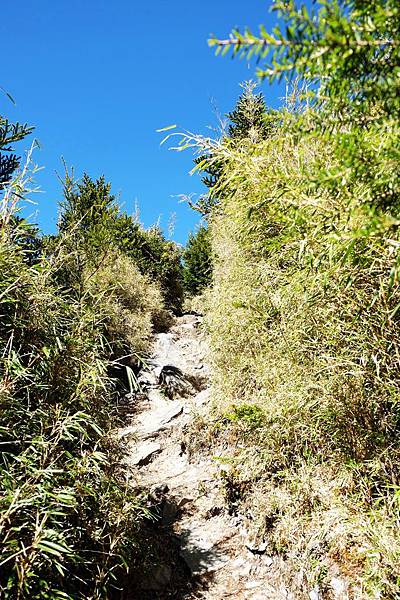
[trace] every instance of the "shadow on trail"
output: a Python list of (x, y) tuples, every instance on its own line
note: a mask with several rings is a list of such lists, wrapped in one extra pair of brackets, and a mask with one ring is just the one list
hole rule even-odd
[(191, 464), (186, 455), (183, 440), (183, 429), (194, 409), (200, 410), (208, 400), (209, 370), (204, 359), (206, 349), (198, 331), (200, 319), (192, 315), (186, 315), (176, 320), (173, 327), (166, 332), (155, 334), (152, 355), (137, 377), (143, 393), (139, 404), (133, 404), (125, 429), (121, 429), (122, 435), (127, 441), (127, 452), (133, 472), (136, 492), (145, 494), (150, 516), (141, 523), (136, 544), (136, 558), (132, 562), (118, 600), (193, 600), (204, 598), (204, 592), (212, 583), (215, 571), (229, 559), (218, 548), (221, 536), (214, 536), (214, 524), (203, 514), (196, 503), (200, 498), (198, 486), (204, 481), (212, 481), (212, 477), (197, 466)]
[[(189, 531), (183, 531), (176, 535), (173, 527), (175, 521), (179, 520), (180, 511), (165, 497), (163, 502), (155, 508), (155, 520), (146, 520), (145, 525), (142, 529), (139, 544), (145, 549), (145, 559), (138, 564), (132, 565), (130, 574), (125, 582), (122, 600), (194, 600), (202, 597), (201, 592), (208, 588), (212, 581), (212, 570), (220, 565), (222, 556), (216, 547), (209, 549), (195, 545)], [(171, 518), (171, 511), (176, 513)], [(200, 573), (208, 571), (206, 575)]]
[(147, 524), (142, 531), (140, 543), (145, 549), (145, 559), (139, 564), (133, 565), (124, 587), (123, 600), (186, 600), (195, 597), (196, 583), (193, 579), (189, 568), (180, 554), (180, 543), (171, 526), (165, 527), (153, 522), (153, 524)]

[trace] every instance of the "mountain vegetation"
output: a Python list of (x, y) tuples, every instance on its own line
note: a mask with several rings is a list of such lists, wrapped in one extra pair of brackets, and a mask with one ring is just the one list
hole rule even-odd
[(227, 510), (248, 529), (257, 548), (277, 559), (279, 581), (296, 599), (333, 598), (342, 584), (351, 600), (398, 600), (400, 593), (400, 232), (400, 5), (398, 0), (318, 0), (309, 8), (292, 0), (274, 2), (278, 24), (272, 32), (235, 29), (226, 39), (212, 38), (209, 43), (217, 52), (257, 61), (256, 76), (273, 83), (288, 78), (286, 100), (278, 110), (270, 108), (252, 82), (247, 82), (218, 139), (183, 133), (180, 147), (194, 151), (196, 168), (206, 187), (205, 194), (192, 206), (204, 219), (183, 250), (156, 226), (145, 229), (135, 217), (121, 210), (105, 177), (94, 180), (87, 173), (79, 180), (66, 168), (57, 231), (48, 237), (21, 216), (21, 201), (29, 197), (33, 176), (30, 154), (22, 161), (15, 146), (32, 133), (32, 127), (0, 118), (0, 596), (6, 600), (106, 600), (121, 597), (127, 571), (155, 558), (141, 537), (145, 520), (150, 518), (146, 493), (136, 489), (129, 476), (124, 447), (116, 435), (124, 404), (133, 399), (139, 370), (149, 356), (154, 331), (165, 331), (188, 299), (202, 294), (212, 370), (212, 409), (197, 418), (181, 451), (206, 453), (222, 465), (220, 484)]
[(400, 583), (399, 359), (399, 227), (400, 5), (394, 0), (338, 0), (317, 2), (310, 10), (291, 1), (274, 3), (282, 24), (269, 33), (262, 26), (259, 34), (234, 30), (228, 38), (209, 40), (218, 53), (257, 59), (259, 77), (274, 81), (288, 75), (292, 86), (281, 109), (260, 111), (261, 100), (251, 89), (240, 100), (236, 111), (252, 113), (262, 125), (262, 136), (245, 128), (239, 139), (231, 132), (216, 140), (185, 134), (181, 144), (198, 152), (198, 170), (208, 174), (207, 218), (213, 259), (213, 285), (208, 302), (207, 322), (211, 341), (215, 409), (207, 421), (198, 423), (202, 430), (193, 447), (208, 447), (230, 466), (223, 483), (229, 508), (248, 516), (248, 526), (271, 555), (282, 556), (282, 581), (297, 598), (308, 598), (309, 589), (329, 599), (338, 573), (349, 581), (349, 598), (399, 598)]
[(94, 181), (86, 174), (78, 184), (67, 171), (57, 235), (46, 237), (19, 216), (20, 201), (29, 191), (30, 178), (29, 165), (20, 166), (11, 146), (31, 131), (2, 119), (1, 159), (2, 169), (2, 191), (0, 221), (0, 425), (1, 447), (0, 476), (0, 596), (5, 599), (118, 598), (126, 570), (145, 550), (136, 542), (142, 520), (148, 514), (143, 501), (127, 481), (126, 468), (122, 466), (123, 450), (112, 433), (120, 421), (119, 404), (135, 382), (135, 371), (147, 355), (153, 330), (167, 325), (171, 318), (170, 308), (180, 310), (182, 271), (179, 248), (157, 229), (144, 230), (131, 216), (121, 213), (104, 178)]
[(184, 269), (183, 274), (185, 291), (190, 296), (194, 296), (198, 295), (205, 289), (211, 285), (212, 279), (212, 262), (210, 237), (208, 228), (201, 224), (196, 232), (189, 234), (189, 238), (183, 255)]

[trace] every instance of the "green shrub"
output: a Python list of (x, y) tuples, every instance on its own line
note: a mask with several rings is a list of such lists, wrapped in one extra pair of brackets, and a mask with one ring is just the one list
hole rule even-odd
[(184, 269), (183, 274), (185, 291), (190, 296), (195, 296), (201, 293), (207, 287), (211, 285), (212, 277), (212, 264), (211, 245), (208, 230), (205, 226), (201, 225), (195, 233), (190, 233), (189, 238), (183, 256)]
[(126, 487), (118, 465), (120, 451), (107, 435), (114, 415), (111, 383), (108, 379), (102, 325), (97, 316), (102, 307), (77, 301), (53, 282), (51, 270), (45, 261), (31, 268), (23, 259), (20, 248), (12, 244), (3, 231), (0, 247), (1, 279), (1, 314), (0, 339), (3, 350), (0, 365), (0, 385), (2, 456), (0, 467), (2, 487), (1, 500), (1, 588), (3, 598), (107, 598), (111, 592), (115, 577), (124, 571), (122, 555), (129, 556), (134, 532), (142, 513), (139, 503)]
[(136, 237), (125, 229), (125, 237), (120, 238), (118, 228), (128, 217), (121, 215), (104, 177), (93, 182), (86, 174), (78, 185), (67, 172), (57, 236), (42, 237), (36, 228), (17, 215), (21, 198), (25, 198), (31, 177), (28, 165), (18, 172), (19, 160), (9, 145), (23, 138), (31, 129), (0, 119), (0, 332), (0, 597), (7, 599), (118, 599), (128, 568), (148, 551), (139, 541), (142, 521), (147, 512), (142, 501), (128, 480), (123, 449), (115, 437), (115, 430), (120, 423), (117, 408), (120, 388), (113, 376), (117, 367), (128, 366), (141, 361), (148, 351), (153, 327), (165, 328), (172, 317), (164, 306), (163, 293), (172, 306), (179, 307), (181, 267), (179, 250), (157, 230), (144, 231), (138, 224)]
[[(293, 2), (277, 3), (286, 21), (270, 35), (261, 28), (260, 36), (235, 32), (229, 40), (211, 42), (219, 48), (228, 47), (261, 57), (260, 74), (274, 79), (293, 69), (313, 83), (309, 90), (301, 89), (275, 117), (276, 126), (264, 140), (242, 139), (239, 146), (194, 136), (183, 141), (219, 167), (219, 178), (213, 193), (221, 200), (209, 219), (214, 265), (213, 283), (207, 318), (211, 341), (215, 410), (210, 426), (209, 443), (223, 448), (232, 467), (229, 488), (242, 491), (243, 513), (253, 515), (246, 525), (268, 544), (268, 552), (282, 555), (279, 584), (283, 584), (298, 598), (306, 598), (317, 584), (322, 597), (330, 598), (332, 580), (338, 573), (349, 583), (349, 598), (398, 598), (399, 588), (400, 544), (398, 490), (400, 483), (399, 407), (400, 383), (398, 375), (400, 286), (399, 277), (400, 145), (398, 81), (388, 73), (400, 71), (398, 2), (372, 1), (320, 3), (320, 16), (296, 8)], [(244, 419), (231, 412), (230, 406), (255, 405), (265, 419), (244, 437)], [(225, 427), (214, 427), (224, 419)]]
[(92, 274), (89, 268), (85, 274), (85, 288), (89, 293), (91, 298), (96, 298), (97, 303), (101, 298), (101, 305), (104, 321), (105, 335), (111, 350), (113, 357), (124, 356), (131, 353), (137, 355), (143, 354), (148, 348), (153, 329), (152, 326), (154, 321), (159, 321), (164, 310), (162, 297), (159, 287), (145, 276), (141, 274), (136, 265), (128, 256), (113, 251), (104, 260), (100, 267)]
[(85, 231), (79, 228), (83, 220), (73, 221), (55, 238), (45, 241), (43, 253), (37, 232), (13, 214), (24, 191), (24, 177), (18, 173), (16, 181), (6, 185), (0, 213), (0, 429), (0, 596), (6, 599), (104, 599), (119, 597), (128, 566), (140, 556), (139, 532), (146, 510), (126, 476), (126, 466), (122, 467), (123, 452), (113, 433), (119, 422), (115, 381), (109, 377), (110, 367), (123, 353), (140, 357), (147, 350), (153, 319), (159, 319), (164, 307), (159, 289), (140, 273), (130, 259), (108, 246), (103, 217)]
[(181, 312), (183, 300), (183, 271), (181, 261), (181, 250), (175, 242), (167, 240), (159, 227), (152, 227), (145, 229), (138, 224), (132, 217), (122, 213), (116, 223), (116, 246), (136, 263), (141, 273), (147, 276), (159, 284), (167, 308), (178, 314)]
[[(129, 257), (135, 264), (141, 273), (159, 285), (166, 307), (177, 313), (181, 311), (183, 299), (183, 278), (180, 249), (173, 241), (167, 240), (159, 227), (143, 228), (134, 217), (121, 212), (111, 192), (111, 185), (102, 177), (94, 181), (85, 173), (81, 182), (75, 182), (72, 174), (66, 172), (64, 187), (64, 200), (61, 204), (61, 210), (59, 220), (59, 231), (65, 247), (71, 239), (71, 259), (65, 258), (65, 264), (61, 266), (60, 280), (75, 288), (81, 294), (82, 273), (86, 268), (97, 269), (105, 259), (109, 250), (119, 251)], [(57, 243), (57, 236), (49, 245), (50, 251)], [(73, 252), (77, 244), (81, 252)]]
[(261, 427), (265, 421), (265, 417), (263, 411), (259, 406), (252, 404), (244, 404), (237, 406), (232, 406), (229, 412), (224, 414), (224, 419), (229, 422), (239, 424), (245, 432)]
[[(232, 194), (211, 222), (214, 263), (214, 282), (208, 318), (213, 356), (215, 401), (224, 412), (231, 401), (255, 404), (266, 414), (266, 423), (247, 438), (247, 449), (236, 452), (242, 478), (256, 482), (250, 504), (261, 494), (268, 506), (273, 495), (271, 486), (281, 485), (279, 513), (270, 539), (292, 554), (297, 543), (298, 561), (287, 568), (295, 574), (302, 564), (313, 574), (312, 560), (305, 551), (312, 535), (323, 536), (322, 527), (333, 528), (328, 497), (319, 491), (318, 510), (311, 509), (313, 527), (302, 528), (299, 523), (305, 515), (300, 510), (295, 518), (291, 512), (300, 495), (315, 493), (319, 481), (312, 477), (312, 492), (304, 484), (321, 463), (324, 467), (318, 476), (328, 480), (333, 476), (340, 519), (337, 538), (329, 536), (324, 565), (328, 568), (331, 554), (346, 574), (350, 572), (355, 598), (361, 586), (394, 597), (399, 587), (390, 574), (396, 567), (400, 552), (397, 542), (388, 551), (389, 529), (382, 529), (382, 536), (371, 538), (370, 518), (382, 523), (389, 514), (394, 538), (398, 534), (393, 499), (399, 480), (397, 461), (400, 454), (397, 431), (399, 426), (397, 360), (399, 290), (397, 276), (397, 203), (383, 207), (370, 205), (379, 182), (372, 172), (381, 172), (382, 184), (397, 190), (397, 166), (387, 162), (387, 153), (395, 150), (399, 134), (397, 125), (387, 129), (383, 145), (380, 131), (355, 131), (358, 147), (374, 147), (374, 162), (370, 161), (368, 177), (355, 179), (350, 169), (343, 177), (343, 141), (340, 136), (302, 136), (290, 132), (289, 123), (272, 140), (231, 153), (227, 176)], [(313, 182), (320, 179), (322, 167), (326, 173), (342, 172), (342, 181), (333, 193), (330, 183), (316, 186)], [(292, 477), (300, 478), (299, 489), (285, 495)], [(371, 497), (381, 498), (370, 514)], [(360, 559), (361, 548), (369, 549)], [(341, 555), (339, 543), (347, 547)], [(296, 538), (296, 529), (305, 537)], [(374, 544), (382, 550), (375, 553)]]

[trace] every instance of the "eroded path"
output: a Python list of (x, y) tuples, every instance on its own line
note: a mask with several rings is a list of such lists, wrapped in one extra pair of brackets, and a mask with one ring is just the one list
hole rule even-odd
[(209, 382), (209, 370), (206, 363), (206, 346), (201, 331), (201, 319), (193, 314), (178, 318), (168, 333), (156, 334), (152, 359), (147, 369), (140, 376), (143, 394), (133, 421), (118, 433), (129, 448), (129, 464), (134, 474), (135, 484), (149, 490), (158, 518), (148, 542), (154, 545), (154, 555), (157, 565), (137, 574), (125, 593), (128, 600), (162, 600), (170, 598), (220, 600), (227, 598), (242, 600), (259, 600), (287, 598), (285, 591), (279, 592), (268, 585), (273, 560), (257, 548), (253, 548), (243, 528), (240, 516), (229, 515), (225, 509), (220, 490), (220, 464), (211, 457), (189, 460), (185, 450), (184, 431), (199, 414), (208, 410), (210, 401)]

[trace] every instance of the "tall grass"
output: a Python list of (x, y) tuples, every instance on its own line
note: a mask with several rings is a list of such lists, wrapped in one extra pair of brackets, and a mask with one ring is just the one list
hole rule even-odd
[(238, 149), (228, 142), (212, 143), (200, 138), (186, 138), (186, 143), (208, 153), (226, 167), (213, 194), (221, 199), (210, 222), (215, 265), (208, 317), (214, 372), (215, 413), (209, 424), (210, 439), (233, 465), (226, 483), (228, 501), (233, 487), (240, 492), (253, 534), (268, 541), (270, 553), (283, 557), (280, 576), (299, 599), (305, 597), (316, 584), (325, 598), (330, 597), (332, 580), (339, 572), (350, 586), (350, 598), (397, 598), (400, 590), (399, 417), (399, 232), (399, 124), (388, 119), (385, 125), (362, 129), (355, 126), (322, 132), (315, 124), (320, 117), (307, 107), (299, 114), (284, 109), (273, 116), (276, 125), (267, 141), (256, 143), (245, 139)]
[(137, 546), (137, 534), (145, 509), (127, 481), (128, 473), (121, 466), (122, 450), (110, 433), (118, 423), (115, 382), (109, 376), (110, 361), (127, 352), (139, 357), (147, 347), (151, 333), (152, 315), (163, 309), (159, 290), (147, 280), (127, 258), (106, 253), (101, 269), (85, 272), (80, 295), (60, 281), (60, 274), (71, 259), (74, 231), (67, 232), (68, 245), (60, 238), (57, 248), (32, 262), (16, 230), (19, 226), (11, 214), (21, 193), (19, 180), (9, 187), (0, 218), (0, 423), (1, 448), (0, 471), (0, 595), (6, 599), (105, 599), (119, 596), (123, 574), (141, 551)]

